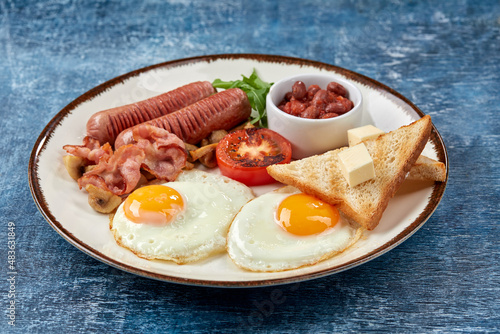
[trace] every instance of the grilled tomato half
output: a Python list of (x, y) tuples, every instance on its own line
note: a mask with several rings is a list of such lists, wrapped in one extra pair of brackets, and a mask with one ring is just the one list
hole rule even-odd
[(226, 176), (250, 186), (262, 185), (276, 182), (266, 171), (266, 167), (273, 164), (287, 163), (291, 161), (291, 157), (292, 151), (290, 142), (278, 133), (269, 129), (263, 128), (249, 128), (235, 131), (228, 134), (218, 143), (216, 150), (216, 157), (218, 165), (222, 175)]

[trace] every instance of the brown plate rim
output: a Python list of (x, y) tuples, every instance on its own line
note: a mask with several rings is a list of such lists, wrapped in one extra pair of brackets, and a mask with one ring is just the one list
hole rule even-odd
[(30, 156), (28, 169), (29, 185), (32, 196), (40, 212), (55, 231), (71, 244), (88, 255), (100, 261), (118, 269), (140, 276), (162, 281), (197, 286), (237, 288), (246, 287), (258, 287), (300, 282), (326, 276), (347, 270), (367, 262), (389, 251), (406, 240), (420, 228), (430, 217), (436, 209), (443, 196), (448, 180), (448, 154), (443, 140), (437, 129), (433, 126), (430, 139), (433, 143), (437, 152), (438, 160), (446, 164), (447, 176), (445, 181), (434, 184), (432, 194), (428, 203), (425, 208), (413, 223), (391, 240), (378, 248), (356, 259), (340, 265), (311, 273), (275, 279), (239, 281), (219, 281), (185, 278), (160, 274), (133, 267), (113, 259), (92, 248), (77, 238), (62, 225), (50, 211), (40, 186), (38, 171), (38, 158), (45, 148), (53, 132), (61, 123), (78, 105), (103, 93), (112, 87), (140, 74), (159, 68), (173, 68), (200, 62), (211, 62), (221, 60), (235, 60), (239, 59), (254, 60), (259, 62), (287, 64), (303, 66), (310, 66), (339, 73), (354, 81), (364, 84), (392, 99), (396, 104), (410, 106), (421, 118), (425, 115), (420, 109), (404, 96), (391, 88), (375, 80), (350, 70), (322, 62), (287, 56), (263, 54), (220, 54), (192, 57), (168, 61), (145, 67), (132, 71), (109, 80), (91, 89), (74, 100), (56, 114), (44, 128), (35, 143)]

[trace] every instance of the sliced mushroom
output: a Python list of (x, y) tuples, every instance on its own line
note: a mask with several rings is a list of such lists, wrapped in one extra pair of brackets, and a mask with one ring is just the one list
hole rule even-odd
[(71, 155), (67, 155), (63, 157), (63, 161), (66, 169), (68, 173), (72, 179), (77, 180), (83, 175), (85, 162), (84, 158)]
[(228, 134), (229, 133), (225, 130), (216, 130), (211, 133), (208, 138), (209, 143), (218, 143), (222, 138)]
[(194, 160), (195, 161), (199, 159), (203, 156), (211, 152), (215, 152), (215, 148), (217, 147), (217, 143), (212, 143), (214, 144), (209, 144), (201, 147), (193, 151), (190, 151), (190, 155), (193, 161)]
[(200, 148), (204, 146), (206, 146), (210, 144), (210, 143), (208, 139), (209, 138), (205, 138), (201, 140), (200, 144)]
[(111, 192), (97, 187), (91, 184), (87, 184), (85, 188), (89, 194), (88, 201), (89, 205), (96, 211), (102, 213), (110, 213), (116, 209), (120, 205), (122, 201), (121, 197), (116, 195)]
[(196, 150), (190, 152), (191, 157), (193, 161), (199, 160), (205, 167), (212, 168), (216, 167), (217, 165), (216, 159), (215, 152), (217, 145), (217, 143), (212, 143), (214, 144), (210, 144), (203, 146)]
[(195, 166), (196, 165), (188, 161), (186, 161), (186, 163), (183, 169), (186, 170), (190, 170), (194, 168)]
[(200, 143), (200, 147), (193, 145), (185, 143), (186, 150), (189, 152), (187, 161), (188, 161), (184, 169), (190, 169), (194, 168), (194, 164), (197, 160), (206, 167), (213, 168), (217, 166), (216, 158), (215, 154), (215, 150), (218, 143), (228, 132), (224, 130), (216, 130), (211, 133), (209, 137), (203, 139)]
[(192, 163), (195, 160), (192, 160), (191, 155), (188, 153), (195, 150), (199, 148), (195, 145), (190, 144), (188, 143), (184, 143), (186, 151), (188, 152), (187, 161)]
[(210, 168), (214, 168), (218, 165), (217, 164), (215, 149), (211, 151), (200, 157), (199, 160), (205, 167)]
[(198, 146), (192, 144), (186, 143), (184, 143), (185, 147), (186, 150), (189, 151), (195, 150), (198, 149)]
[(250, 122), (245, 122), (247, 123), (243, 123), (231, 129), (229, 132), (231, 132), (242, 129), (254, 128), (255, 126)]

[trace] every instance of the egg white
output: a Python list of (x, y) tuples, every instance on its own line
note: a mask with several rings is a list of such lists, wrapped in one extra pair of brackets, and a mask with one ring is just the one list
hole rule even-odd
[(241, 268), (253, 271), (269, 272), (289, 270), (317, 263), (343, 251), (357, 240), (361, 234), (361, 229), (353, 227), (342, 218), (334, 227), (316, 235), (306, 236), (297, 236), (286, 231), (275, 222), (275, 213), (282, 200), (294, 193), (298, 193), (298, 190), (289, 191), (296, 188), (287, 187), (287, 191), (273, 191), (252, 200), (242, 207), (240, 211), (235, 217), (230, 227), (227, 239), (227, 252), (234, 263)]
[(110, 223), (110, 228), (116, 241), (122, 246), (130, 250), (139, 256), (148, 259), (170, 260), (180, 264), (196, 261), (225, 250), (226, 238), (229, 226), (234, 216), (244, 204), (255, 197), (249, 188), (242, 184), (219, 175), (194, 170), (181, 173), (176, 182), (171, 182), (163, 184), (178, 191), (183, 198), (186, 210), (177, 216), (175, 221), (163, 226), (156, 226), (146, 223), (138, 224), (129, 220), (125, 215), (122, 202)]

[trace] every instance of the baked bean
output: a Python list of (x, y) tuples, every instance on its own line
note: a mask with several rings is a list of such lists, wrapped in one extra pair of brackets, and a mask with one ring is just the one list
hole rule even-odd
[(305, 111), (307, 106), (299, 101), (295, 100), (293, 100), (290, 102), (291, 106), (290, 114), (297, 116), (301, 115), (301, 113)]
[(312, 99), (317, 92), (318, 91), (321, 89), (318, 85), (310, 85), (308, 88), (307, 93), (307, 97), (310, 101)]
[(334, 113), (339, 115), (345, 113), (347, 110), (344, 105), (344, 104), (339, 101), (336, 101), (329, 104), (325, 107), (325, 113)]
[(305, 118), (314, 119), (318, 118), (320, 112), (318, 108), (317, 108), (313, 105), (311, 105), (303, 112), (300, 115), (300, 117)]
[(336, 101), (337, 97), (338, 97), (340, 96), (332, 92), (328, 91), (328, 102), (330, 103)]
[(346, 97), (347, 97), (347, 91), (341, 84), (334, 82), (330, 82), (327, 86), (327, 90), (341, 96)]
[(353, 102), (347, 98), (348, 92), (343, 86), (335, 82), (330, 82), (326, 89), (322, 89), (317, 85), (311, 85), (306, 89), (304, 82), (298, 81), (292, 85), (292, 91), (286, 93), (283, 100), (279, 103), (278, 108), (294, 116), (306, 118), (320, 119), (336, 117), (349, 111), (354, 107)]
[(328, 93), (326, 90), (322, 90), (320, 89), (314, 96), (311, 102), (311, 104), (317, 107), (317, 108), (324, 109), (328, 102)]
[(344, 106), (346, 110), (346, 112), (352, 109), (354, 105), (353, 105), (352, 101), (346, 98), (342, 98), (338, 100), (344, 105)]
[(305, 98), (307, 94), (307, 90), (305, 85), (303, 82), (299, 81), (296, 81), (292, 87), (292, 95), (295, 99), (300, 100), (304, 99)]
[(290, 102), (286, 102), (283, 106), (282, 110), (286, 113), (290, 114), (291, 112), (291, 104)]

